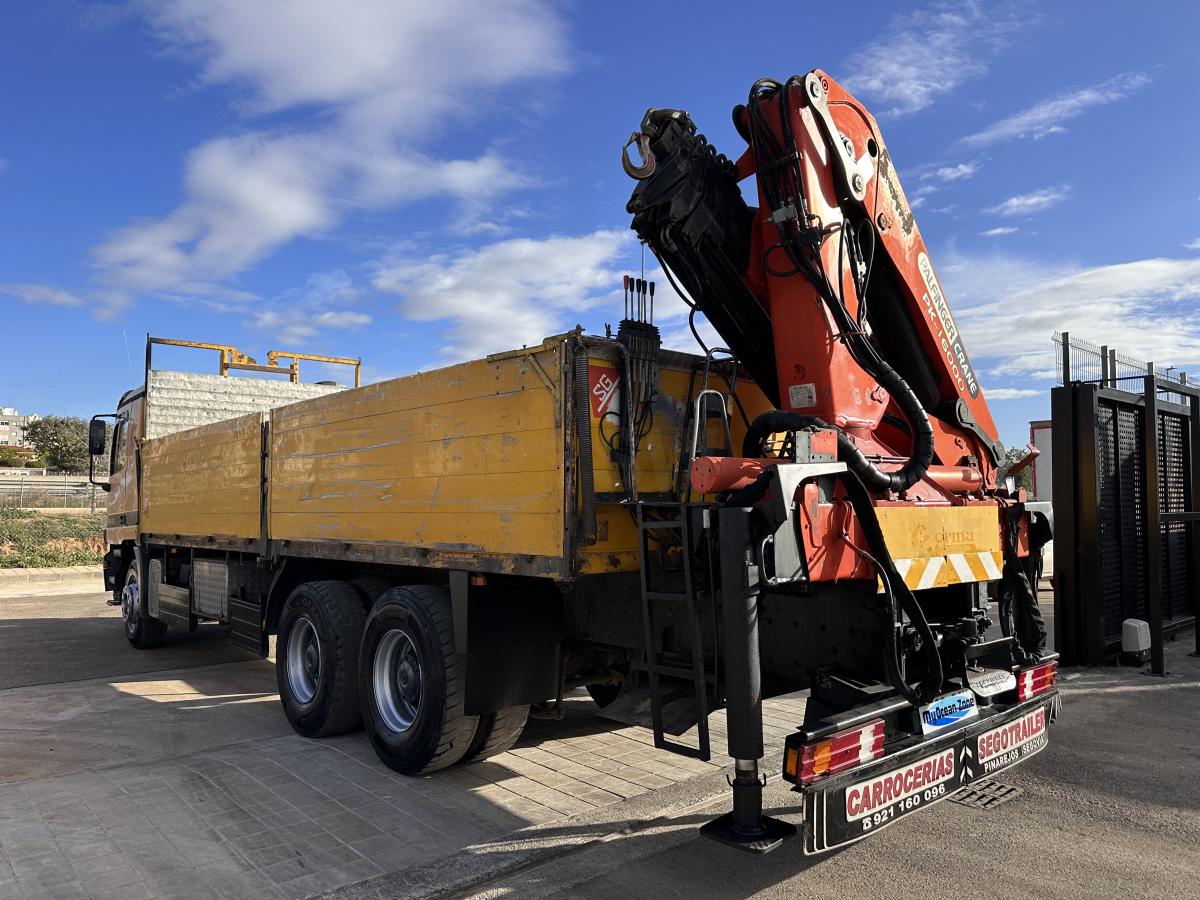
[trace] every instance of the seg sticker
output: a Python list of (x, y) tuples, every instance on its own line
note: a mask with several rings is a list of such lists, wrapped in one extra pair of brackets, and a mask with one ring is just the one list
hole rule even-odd
[(620, 383), (617, 368), (608, 366), (599, 366), (594, 364), (589, 366), (589, 382), (591, 406), (593, 416), (600, 418), (619, 414), (620, 392)]

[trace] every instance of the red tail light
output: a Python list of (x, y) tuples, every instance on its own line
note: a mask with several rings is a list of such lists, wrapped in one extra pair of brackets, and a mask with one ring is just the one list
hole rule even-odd
[(1017, 676), (1019, 701), (1023, 701), (1044, 693), (1056, 687), (1058, 662), (1054, 661), (1021, 671)]
[(785, 776), (799, 784), (810, 784), (824, 777), (851, 769), (883, 756), (884, 740), (884, 720), (877, 719), (860, 726), (839, 732), (827, 739), (797, 747), (787, 747), (785, 754)]

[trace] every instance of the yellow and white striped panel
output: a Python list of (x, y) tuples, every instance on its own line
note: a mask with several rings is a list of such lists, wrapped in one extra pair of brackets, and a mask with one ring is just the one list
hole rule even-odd
[(910, 589), (916, 591), (955, 584), (998, 580), (1001, 576), (1003, 560), (1001, 551), (985, 551), (948, 554), (944, 556), (923, 557), (894, 560), (897, 569)]

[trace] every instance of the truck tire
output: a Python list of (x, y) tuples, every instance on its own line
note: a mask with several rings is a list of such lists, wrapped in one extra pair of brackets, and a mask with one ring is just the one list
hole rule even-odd
[(167, 626), (159, 620), (152, 618), (147, 614), (145, 600), (141, 592), (136, 561), (132, 559), (126, 569), (120, 594), (120, 604), (126, 636), (130, 644), (138, 649), (151, 649), (159, 646), (163, 642)]
[(464, 714), (465, 674), (455, 647), (450, 595), (443, 587), (424, 585), (392, 588), (378, 599), (367, 618), (360, 655), (359, 694), (363, 721), (376, 755), (389, 767), (405, 775), (417, 775), (445, 768), (460, 760), (470, 746), (479, 718)]
[(395, 582), (380, 576), (368, 575), (354, 579), (350, 583), (359, 593), (363, 600), (366, 610), (370, 610), (376, 601), (388, 590), (395, 586)]
[(602, 709), (608, 706), (616, 700), (624, 686), (622, 682), (614, 684), (590, 684), (586, 686), (587, 692), (598, 707)]
[(528, 704), (506, 708), (500, 711), (479, 716), (475, 734), (462, 759), (463, 762), (484, 760), (510, 750), (519, 740), (527, 721), (529, 710)]
[(277, 685), (286, 717), (294, 730), (304, 737), (315, 738), (339, 734), (356, 729), (361, 723), (357, 698), (358, 655), (366, 612), (357, 592), (349, 584), (333, 581), (300, 583), (285, 602), (280, 617), (276, 650)]

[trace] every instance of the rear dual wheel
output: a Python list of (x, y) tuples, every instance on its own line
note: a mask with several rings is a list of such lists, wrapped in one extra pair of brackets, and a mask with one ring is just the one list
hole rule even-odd
[(443, 769), (464, 758), (479, 726), (479, 717), (464, 714), (465, 673), (455, 646), (450, 598), (446, 589), (425, 584), (388, 589), (376, 602), (368, 616), (363, 636), (359, 674), (359, 694), (362, 718), (374, 750), (385, 764), (404, 775), (416, 775)]
[(356, 693), (359, 649), (366, 611), (357, 591), (346, 583), (334, 581), (301, 583), (290, 595), (281, 612), (276, 653), (277, 684), (285, 714), (293, 729), (302, 736), (312, 738), (334, 735), (353, 730), (361, 724)]
[[(320, 737), (348, 731), (362, 723), (379, 758), (392, 769), (410, 776), (439, 770), (465, 759), (485, 759), (510, 749), (520, 737), (529, 709), (523, 705), (476, 717), (464, 714), (465, 673), (455, 645), (449, 592), (438, 586), (389, 587), (385, 584), (329, 582), (300, 584), (288, 599), (281, 614), (277, 647), (277, 681), (285, 713), (294, 730), (306, 737)], [(367, 614), (362, 597), (378, 597)]]

